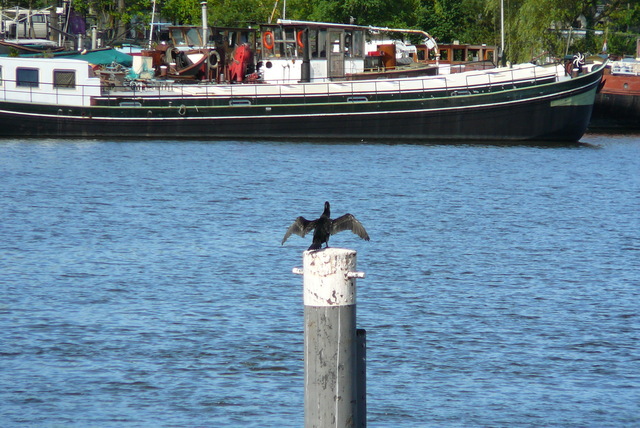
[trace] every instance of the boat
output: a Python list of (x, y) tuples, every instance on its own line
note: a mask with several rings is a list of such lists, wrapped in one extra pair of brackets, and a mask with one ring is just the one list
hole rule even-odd
[[(81, 55), (73, 59), (56, 56), (49, 58), (0, 57), (0, 128), (3, 136), (34, 137), (194, 138), (203, 139), (236, 138), (307, 139), (368, 139), (439, 141), (579, 141), (586, 129), (605, 64), (585, 66), (580, 73), (568, 74), (560, 63), (543, 66), (530, 64), (446, 74), (439, 74), (437, 64), (427, 64), (427, 72), (414, 75), (367, 75), (365, 38), (372, 27), (295, 21), (280, 21), (263, 27), (259, 35), (247, 29), (212, 32), (202, 26), (199, 47), (189, 43), (134, 57), (134, 67), (127, 72), (119, 67), (97, 67)], [(197, 62), (198, 78), (185, 79), (165, 70), (168, 54), (181, 54), (197, 48), (207, 63)], [(422, 33), (433, 57), (438, 57), (437, 45), (427, 33)], [(151, 69), (157, 63), (161, 69)]]
[(86, 61), (61, 58), (21, 58), (1, 57), (0, 62), (0, 128), (3, 136), (26, 137), (196, 138), (201, 139), (236, 138), (261, 139), (333, 139), (337, 138), (438, 141), (461, 140), (577, 142), (587, 128), (604, 65), (594, 66), (592, 70), (576, 77), (566, 76), (562, 65), (546, 67), (523, 65), (439, 76), (427, 76), (395, 79), (275, 84), (257, 83), (239, 84), (225, 83), (181, 84), (176, 81), (155, 81), (116, 90), (103, 84)]
[(602, 90), (597, 94), (594, 106), (594, 110), (589, 128), (593, 130), (640, 130), (640, 58), (629, 58), (624, 60), (610, 61), (604, 71)]

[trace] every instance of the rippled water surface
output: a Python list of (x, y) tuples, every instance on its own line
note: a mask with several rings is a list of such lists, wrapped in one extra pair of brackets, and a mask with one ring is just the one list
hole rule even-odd
[(0, 426), (87, 427), (189, 426), (298, 427), (303, 425), (302, 278), (291, 273), (310, 241), (294, 236), (281, 247), (284, 231), (298, 214), (315, 219), (328, 199), (336, 216), (351, 211), (364, 223), (372, 239), (367, 243), (346, 232), (333, 237), (331, 244), (358, 250), (358, 268), (368, 275), (358, 282), (358, 326), (368, 334), (368, 420), (371, 427), (574, 426), (640, 426), (640, 136), (586, 135), (583, 145), (547, 147), (472, 145), (408, 145), (359, 143), (207, 142), (0, 140)]

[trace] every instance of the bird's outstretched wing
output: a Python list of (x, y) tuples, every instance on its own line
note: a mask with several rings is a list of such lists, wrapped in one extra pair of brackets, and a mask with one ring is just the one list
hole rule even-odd
[(314, 229), (316, 224), (316, 220), (310, 221), (300, 216), (293, 223), (288, 229), (283, 238), (281, 244), (284, 244), (291, 234), (295, 234), (303, 237), (309, 232)]
[(369, 241), (370, 238), (362, 224), (351, 214), (345, 214), (333, 220), (331, 232), (332, 236), (340, 231), (349, 230), (356, 234), (364, 240)]

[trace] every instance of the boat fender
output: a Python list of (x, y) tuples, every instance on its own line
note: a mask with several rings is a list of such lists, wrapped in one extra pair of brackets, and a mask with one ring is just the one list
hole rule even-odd
[(304, 48), (304, 44), (302, 39), (304, 31), (305, 30), (299, 30), (297, 33), (297, 38), (296, 36), (297, 43), (300, 48)]
[(178, 111), (178, 112), (180, 116), (184, 116), (186, 113), (186, 106), (183, 104), (179, 106)]
[(220, 63), (221, 59), (220, 54), (215, 50), (214, 50), (210, 52), (209, 59), (209, 68), (212, 69), (217, 69)]
[(274, 37), (272, 32), (268, 31), (263, 34), (263, 36), (262, 41), (265, 48), (269, 50), (273, 49), (274, 45)]

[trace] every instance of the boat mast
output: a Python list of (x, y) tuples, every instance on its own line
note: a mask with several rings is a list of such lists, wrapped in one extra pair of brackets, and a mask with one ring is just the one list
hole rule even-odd
[(504, 65), (504, 55), (505, 43), (504, 22), (504, 0), (501, 0), (501, 16), (501, 49), (500, 53), (501, 61)]

